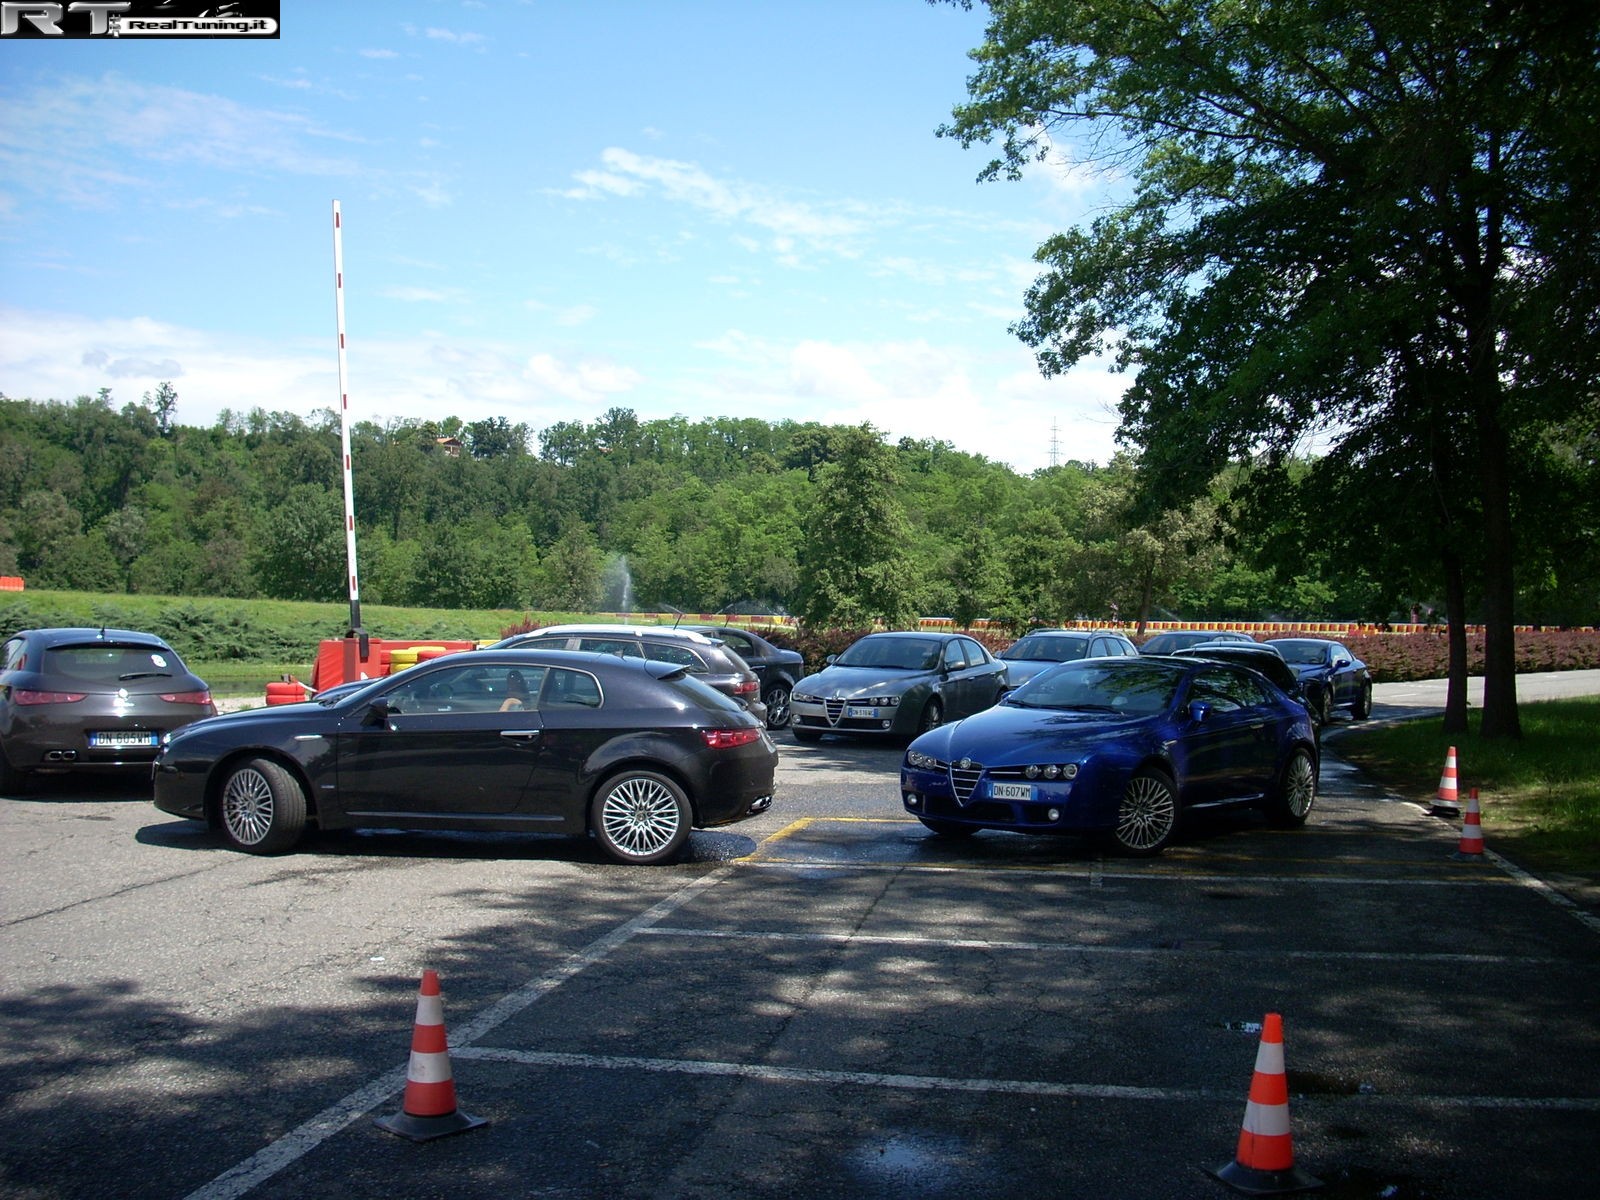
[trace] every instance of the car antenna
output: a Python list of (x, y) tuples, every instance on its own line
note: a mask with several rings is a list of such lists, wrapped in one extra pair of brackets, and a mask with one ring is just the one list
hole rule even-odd
[(668, 610), (672, 611), (675, 615), (674, 623), (672, 627), (676, 631), (682, 618), (685, 614), (684, 611), (670, 604), (664, 605)]

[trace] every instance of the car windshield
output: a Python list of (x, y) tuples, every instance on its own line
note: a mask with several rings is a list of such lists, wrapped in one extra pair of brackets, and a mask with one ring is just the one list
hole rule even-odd
[(1114, 660), (1104, 665), (1085, 664), (1044, 673), (1012, 692), (1004, 703), (1027, 708), (1091, 711), (1136, 715), (1151, 715), (1165, 710), (1170, 704), (1184, 675), (1179, 668), (1156, 664), (1129, 664), (1131, 660)]
[(1306, 665), (1323, 664), (1326, 660), (1328, 643), (1314, 642), (1278, 642), (1274, 644), (1286, 660), (1291, 663)]
[(1088, 645), (1087, 639), (1045, 635), (1029, 635), (1021, 639), (1001, 654), (1001, 658), (1010, 661), (1036, 661), (1063, 662), (1076, 660), (1085, 657)]
[(854, 643), (835, 660), (835, 665), (846, 667), (875, 667), (910, 670), (934, 670), (939, 663), (943, 644), (935, 639), (874, 638), (869, 636)]

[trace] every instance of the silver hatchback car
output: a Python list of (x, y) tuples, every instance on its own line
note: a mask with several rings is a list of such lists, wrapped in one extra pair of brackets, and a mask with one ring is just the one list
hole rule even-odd
[(106, 769), (123, 769), (148, 773), (166, 732), (217, 714), (207, 683), (190, 672), (175, 651), (163, 639), (144, 632), (104, 628), (53, 628), (20, 631), (7, 638), (0, 650), (0, 793), (14, 795), (24, 791), (31, 774)]

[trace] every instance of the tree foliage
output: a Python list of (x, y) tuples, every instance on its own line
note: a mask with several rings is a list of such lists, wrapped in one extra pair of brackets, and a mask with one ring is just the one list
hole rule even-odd
[(944, 131), (964, 141), (1000, 143), (985, 176), (1016, 176), (1065, 141), (1116, 158), (1132, 179), (1129, 196), (1091, 223), (1048, 239), (1037, 252), (1044, 271), (1027, 295), (1028, 315), (1016, 328), (1049, 374), (1104, 349), (1134, 375), (1122, 405), (1124, 439), (1140, 449), (1151, 502), (1168, 510), (1205, 491), (1228, 464), (1262, 458), (1278, 474), (1318, 431), (1340, 470), (1392, 494), (1386, 469), (1441, 490), (1473, 464), (1473, 503), (1453, 506), (1446, 528), (1478, 546), (1471, 562), (1488, 637), (1484, 733), (1516, 734), (1513, 631), (1522, 455), (1594, 393), (1600, 358), (1595, 299), (1600, 276), (1600, 212), (1592, 202), (1600, 168), (1594, 131), (1600, 123), (1599, 8), (1584, 2), (1390, 0), (1353, 6), (1328, 0), (989, 0), (990, 20), (967, 101)]

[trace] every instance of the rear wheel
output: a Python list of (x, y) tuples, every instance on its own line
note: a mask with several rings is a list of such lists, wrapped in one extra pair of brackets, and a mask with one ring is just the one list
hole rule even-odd
[(1293, 828), (1304, 824), (1315, 802), (1316, 788), (1316, 767), (1308, 750), (1299, 746), (1291, 754), (1284, 766), (1279, 779), (1265, 806), (1268, 819), (1278, 827)]
[(1131, 856), (1146, 857), (1161, 853), (1176, 834), (1179, 817), (1177, 790), (1171, 778), (1157, 768), (1147, 767), (1135, 772), (1127, 783), (1117, 814), (1117, 823), (1110, 836), (1118, 851)]
[(28, 772), (14, 766), (6, 755), (3, 744), (0, 742), (0, 792), (9, 795), (21, 795), (26, 791), (28, 780)]
[(297, 778), (276, 762), (259, 758), (246, 761), (231, 772), (224, 782), (219, 803), (221, 829), (229, 842), (239, 850), (262, 855), (280, 853), (294, 846), (304, 832), (307, 808), (305, 793)]
[(653, 866), (673, 860), (683, 850), (691, 832), (692, 812), (686, 795), (677, 783), (662, 774), (632, 768), (605, 782), (597, 793), (591, 808), (591, 826), (606, 854), (619, 863)]

